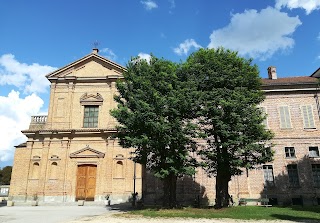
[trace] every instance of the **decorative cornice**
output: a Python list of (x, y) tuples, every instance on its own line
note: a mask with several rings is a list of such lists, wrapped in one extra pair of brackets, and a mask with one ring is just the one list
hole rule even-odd
[(60, 156), (54, 155), (53, 155), (48, 159), (51, 161), (58, 161), (62, 159), (58, 157)]
[(84, 93), (80, 98), (80, 104), (83, 105), (102, 105), (104, 99), (103, 98), (101, 95), (102, 94), (97, 93), (96, 95), (92, 94)]
[(113, 128), (106, 129), (96, 128), (84, 128), (82, 129), (51, 129), (33, 130), (23, 130), (22, 133), (27, 134), (37, 134), (35, 133), (44, 134), (64, 134), (89, 133), (116, 133), (117, 131), (117, 129)]
[(30, 159), (33, 161), (40, 161), (41, 159), (41, 157), (39, 156), (34, 156)]
[(117, 160), (124, 160), (124, 156), (121, 154), (117, 154), (114, 159)]

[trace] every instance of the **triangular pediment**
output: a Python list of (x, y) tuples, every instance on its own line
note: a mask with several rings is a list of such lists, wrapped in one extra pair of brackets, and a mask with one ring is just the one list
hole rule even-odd
[(92, 53), (80, 59), (61, 68), (45, 76), (48, 78), (49, 82), (50, 81), (62, 79), (66, 79), (87, 78), (99, 78), (104, 77), (121, 78), (122, 74), (125, 70), (124, 67), (108, 59), (101, 56), (96, 53)]
[(86, 146), (86, 147), (82, 149), (70, 154), (70, 158), (104, 158), (105, 154), (106, 153), (103, 153), (94, 149), (93, 149), (88, 146)]

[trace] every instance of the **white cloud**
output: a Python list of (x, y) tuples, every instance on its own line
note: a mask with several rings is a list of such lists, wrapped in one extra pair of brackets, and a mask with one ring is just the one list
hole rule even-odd
[(301, 8), (305, 10), (306, 12), (306, 14), (310, 14), (312, 11), (320, 9), (320, 0), (276, 0), (276, 4), (275, 7), (279, 9), (280, 9), (283, 7), (287, 7), (290, 9)]
[(168, 0), (170, 4), (170, 8), (172, 9), (175, 8), (176, 4), (175, 6), (175, 0)]
[(269, 7), (260, 11), (254, 10), (247, 10), (243, 13), (239, 13), (232, 15), (230, 24), (222, 29), (214, 30), (210, 36), (210, 42), (207, 48), (215, 48), (221, 46), (233, 50), (238, 51), (240, 55), (244, 56), (244, 55), (252, 57), (257, 59), (264, 60), (272, 56), (275, 52), (292, 48), (294, 45), (294, 39), (290, 37), (297, 27), (302, 24), (298, 16), (296, 17), (289, 17), (287, 13), (280, 12), (280, 11), (270, 7)]
[(151, 0), (144, 0), (146, 1), (140, 1), (142, 5), (143, 4), (146, 10), (151, 10), (159, 7), (157, 6), (159, 5), (155, 4), (157, 3)]
[(192, 49), (190, 48), (198, 49), (203, 47), (197, 43), (196, 42), (194, 39), (186, 39), (184, 42), (179, 44), (179, 47), (173, 49), (176, 54), (180, 55), (184, 54), (185, 55), (189, 54), (187, 53)]
[(99, 51), (104, 55), (102, 56), (104, 56), (109, 59), (113, 61), (116, 61), (117, 60), (117, 56), (111, 49), (107, 48), (104, 48)]
[(317, 38), (319, 41), (320, 39), (320, 31)]
[(26, 137), (20, 131), (24, 129), (27, 129), (30, 123), (30, 115), (40, 114), (40, 110), (44, 103), (42, 99), (35, 94), (34, 93), (24, 98), (20, 98), (19, 92), (13, 90), (6, 96), (0, 96), (0, 134), (1, 138), (0, 149), (0, 161), (4, 162), (12, 159), (14, 152), (14, 146), (15, 146), (26, 141)]
[(39, 65), (38, 63), (34, 63), (30, 65), (23, 63), (21, 63), (15, 59), (14, 55), (10, 54), (5, 54), (0, 57), (0, 85), (12, 85), (17, 87), (22, 90), (26, 93), (41, 93), (46, 92), (46, 88), (50, 85), (49, 81), (46, 79), (45, 75), (55, 70), (56, 68), (50, 66), (44, 65)]
[(138, 56), (140, 59), (144, 59), (145, 60), (149, 63), (151, 58), (151, 55), (149, 54), (143, 53), (139, 53)]

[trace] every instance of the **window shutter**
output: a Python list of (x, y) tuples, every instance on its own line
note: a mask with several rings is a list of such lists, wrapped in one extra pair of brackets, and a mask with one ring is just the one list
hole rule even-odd
[(291, 128), (291, 126), (290, 115), (288, 106), (282, 106), (278, 109), (280, 109), (280, 127), (283, 128)]
[(262, 123), (267, 129), (268, 124), (267, 120), (267, 116), (266, 109), (265, 107), (261, 107), (260, 109), (261, 109), (263, 115), (265, 115), (266, 117), (263, 121)]
[(312, 107), (311, 105), (304, 105), (306, 106), (302, 106), (302, 113), (304, 125), (304, 128), (315, 128), (314, 120), (313, 116)]

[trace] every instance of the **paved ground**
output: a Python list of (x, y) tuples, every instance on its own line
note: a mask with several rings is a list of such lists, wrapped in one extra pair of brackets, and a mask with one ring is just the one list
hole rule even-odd
[[(84, 218), (90, 218), (98, 216), (109, 212), (107, 208), (102, 206), (18, 206), (8, 207), (4, 206), (0, 208), (0, 223), (61, 223), (79, 219)], [(115, 212), (114, 210), (110, 212)]]

